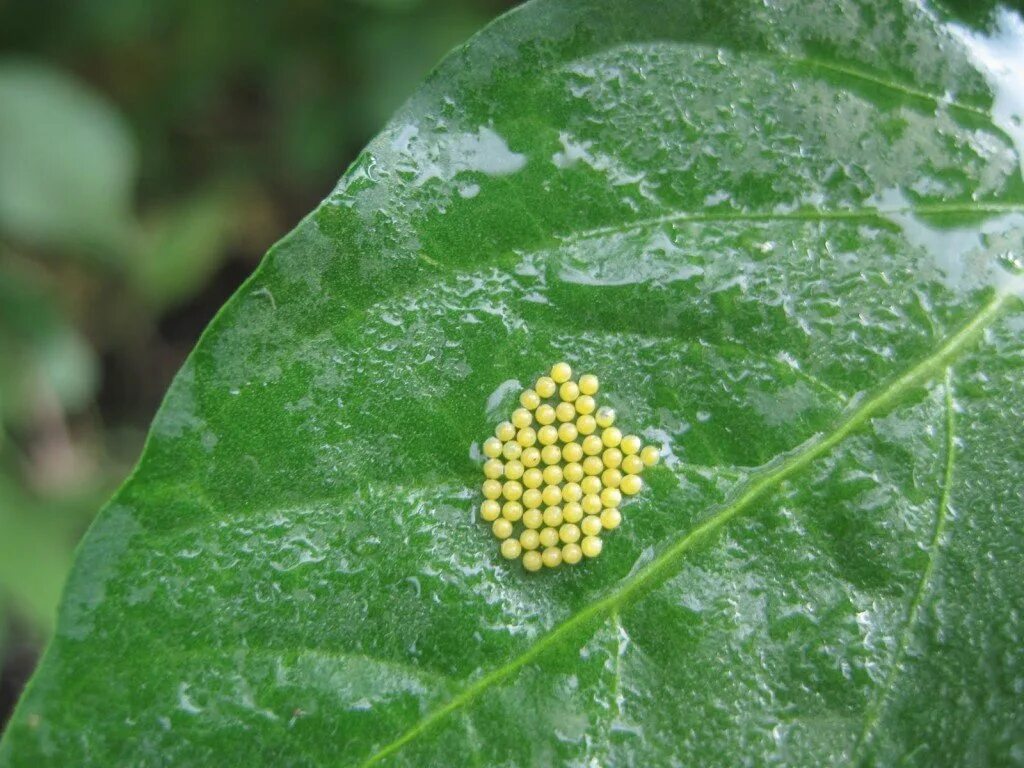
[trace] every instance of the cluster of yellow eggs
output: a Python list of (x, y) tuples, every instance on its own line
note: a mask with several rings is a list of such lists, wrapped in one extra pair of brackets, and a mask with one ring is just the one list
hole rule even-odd
[(638, 494), (644, 486), (639, 473), (659, 460), (659, 451), (653, 446), (643, 446), (638, 436), (624, 435), (615, 424), (615, 410), (597, 406), (598, 378), (587, 373), (574, 380), (571, 367), (562, 361), (520, 394), (520, 405), (484, 444), (485, 463), (481, 517), (492, 524), (492, 531), (501, 542), (501, 554), (509, 560), (520, 557), (529, 572), (598, 556), (602, 550), (601, 532), (617, 528), (622, 522), (620, 507), (624, 497)]

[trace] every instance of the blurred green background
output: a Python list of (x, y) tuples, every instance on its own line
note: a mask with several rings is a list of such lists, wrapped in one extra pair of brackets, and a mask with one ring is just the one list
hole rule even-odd
[(323, 198), (358, 151), (445, 52), (513, 3), (502, 0), (314, 0), (232, 3), (203, 0), (90, 0), (72, 3), (47, 0), (0, 0), (0, 728), (53, 627), (55, 609), (74, 546), (105, 499), (131, 469), (162, 394), (206, 323), (271, 245)]

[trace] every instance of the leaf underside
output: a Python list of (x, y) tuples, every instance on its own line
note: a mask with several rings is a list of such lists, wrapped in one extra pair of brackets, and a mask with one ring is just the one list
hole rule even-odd
[[(1021, 557), (1024, 553), (1024, 319), (1015, 267), (1024, 252), (1020, 84), (991, 62), (1022, 27), (1005, 11), (984, 34), (917, 4), (893, 2), (535, 1), (500, 19), (448, 57), (348, 171), (334, 193), (281, 242), (208, 329), (162, 405), (138, 469), (99, 517), (78, 552), (53, 641), (0, 746), (0, 765), (482, 765), (1007, 764), (1024, 759)], [(477, 450), (508, 398), (557, 358), (598, 374), (624, 425), (668, 452), (596, 561), (533, 576), (501, 560), (485, 526), (474, 519), (480, 474)]]

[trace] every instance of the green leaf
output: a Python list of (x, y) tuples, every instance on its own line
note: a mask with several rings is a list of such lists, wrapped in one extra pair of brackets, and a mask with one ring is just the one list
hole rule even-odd
[[(1024, 719), (1023, 581), (1024, 330), (1019, 269), (1024, 251), (1021, 82), (1007, 56), (1022, 50), (1021, 19), (999, 11), (987, 33), (963, 27), (913, 2), (541, 0), (507, 15), (449, 56), (352, 166), (330, 198), (278, 245), (212, 324), (172, 387), (135, 473), (88, 532), (69, 580), (56, 635), (0, 747), (0, 765), (662, 765), (833, 764), (997, 765), (1019, 761)], [(599, 375), (625, 426), (662, 446), (667, 456), (596, 561), (531, 576), (501, 559), (486, 527), (474, 518), (481, 478), (478, 451), (508, 393), (560, 358)]]

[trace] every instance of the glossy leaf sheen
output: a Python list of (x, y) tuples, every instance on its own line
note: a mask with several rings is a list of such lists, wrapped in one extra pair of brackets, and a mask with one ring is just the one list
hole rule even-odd
[[(1024, 375), (1019, 267), (1024, 227), (1019, 83), (996, 59), (1019, 42), (1019, 18), (1002, 12), (988, 34), (958, 26), (915, 4), (894, 2), (540, 1), (504, 17), (450, 56), (353, 165), (333, 195), (276, 248), (213, 323), (170, 391), (137, 471), (88, 533), (69, 583), (55, 639), (0, 749), (0, 765), (639, 765), (1006, 764), (1023, 759)], [(599, 375), (623, 422), (670, 453), (596, 561), (533, 576), (500, 559), (486, 526), (478, 522), (479, 444), (520, 386), (560, 357)]]

